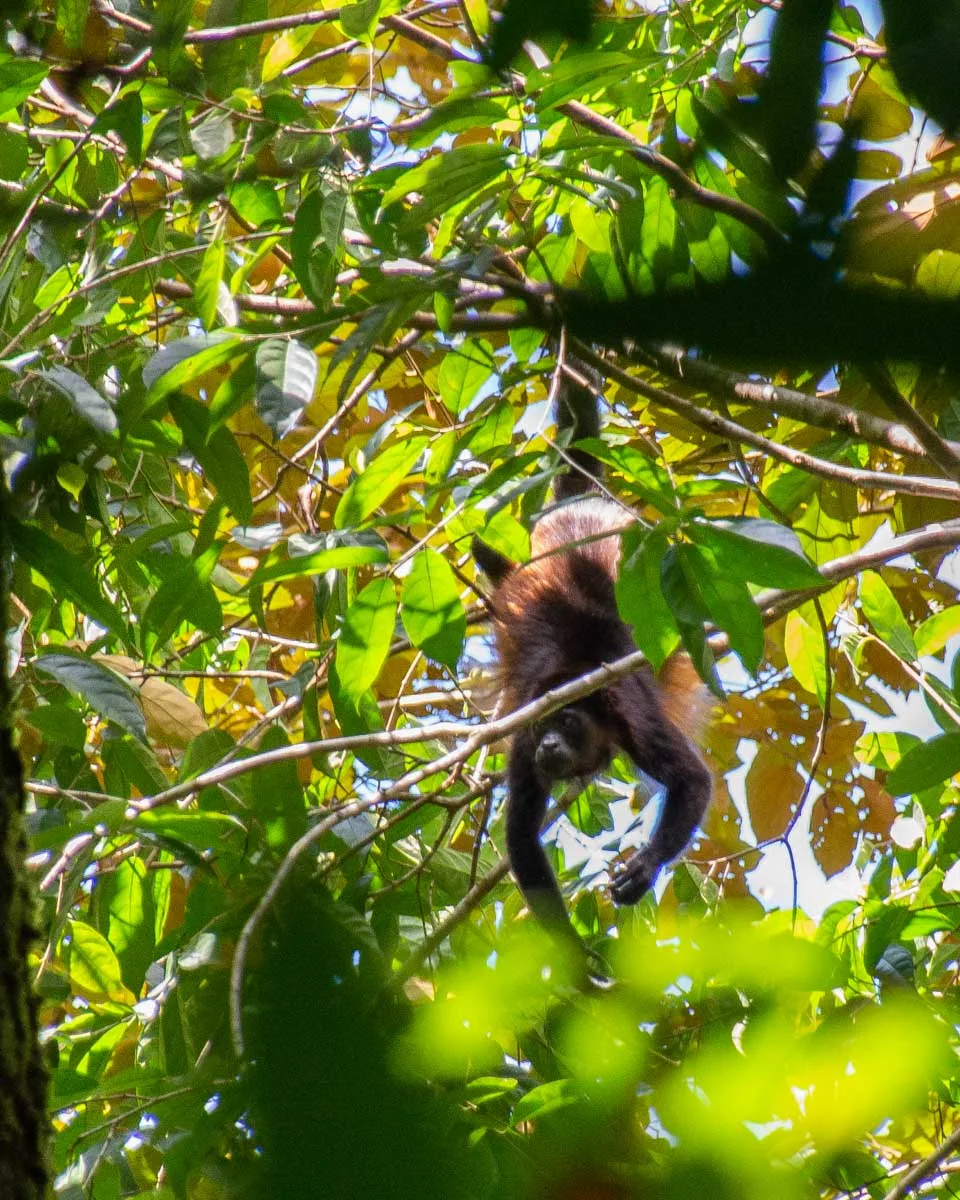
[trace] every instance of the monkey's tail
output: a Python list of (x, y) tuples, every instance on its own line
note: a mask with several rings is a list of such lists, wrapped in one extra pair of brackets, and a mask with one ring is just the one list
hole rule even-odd
[[(600, 436), (599, 394), (602, 390), (602, 382), (596, 371), (573, 357), (566, 364), (579, 378), (574, 378), (564, 369), (557, 394), (556, 420), (559, 434), (570, 432), (570, 443)], [(603, 477), (602, 467), (594, 455), (587, 450), (574, 448), (567, 451), (566, 460), (570, 465), (556, 476), (554, 488), (556, 499), (561, 501), (589, 492)]]
[(700, 678), (688, 655), (681, 650), (669, 656), (658, 674), (658, 681), (662, 706), (670, 722), (678, 727), (694, 741), (698, 740), (704, 729), (713, 702), (707, 689)]

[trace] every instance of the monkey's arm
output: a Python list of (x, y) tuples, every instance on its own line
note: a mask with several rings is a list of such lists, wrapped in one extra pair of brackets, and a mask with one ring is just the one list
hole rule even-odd
[(618, 904), (636, 903), (653, 884), (662, 866), (679, 855), (691, 839), (709, 804), (712, 788), (710, 774), (692, 743), (663, 713), (652, 681), (639, 673), (620, 681), (609, 689), (611, 704), (625, 731), (621, 744), (640, 769), (662, 784), (666, 792), (657, 824), (647, 845), (640, 849), (613, 880), (610, 891)]
[(548, 931), (562, 941), (575, 943), (582, 950), (580, 940), (570, 923), (556, 878), (540, 841), (540, 832), (550, 795), (535, 766), (536, 741), (531, 731), (527, 728), (515, 735), (510, 749), (508, 773), (508, 794), (506, 816), (506, 840), (511, 867), (522, 894), (532, 912)]

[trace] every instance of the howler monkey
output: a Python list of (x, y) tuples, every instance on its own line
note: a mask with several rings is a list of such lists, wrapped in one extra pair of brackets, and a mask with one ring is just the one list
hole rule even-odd
[[(666, 789), (660, 816), (650, 839), (613, 878), (610, 889), (617, 904), (635, 903), (652, 886), (661, 868), (684, 849), (705, 812), (711, 795), (711, 778), (695, 747), (672, 719), (697, 708), (700, 683), (687, 658), (674, 655), (657, 678), (646, 668), (567, 706), (513, 736), (508, 755), (507, 848), (513, 873), (531, 911), (556, 936), (575, 939), (556, 879), (539, 839), (551, 787), (557, 781), (592, 776), (606, 768), (617, 747)], [(473, 556), (496, 588), (489, 601), (499, 661), (499, 679), (508, 712), (637, 648), (629, 629), (618, 614), (614, 590), (620, 555), (619, 533), (627, 521), (626, 511), (596, 491), (600, 465), (586, 449), (574, 448), (565, 455), (571, 467), (558, 475), (555, 486), (556, 505), (538, 519), (531, 534), (531, 562), (516, 564), (475, 537)], [(599, 434), (597, 392), (564, 373), (558, 390), (557, 427), (572, 431), (573, 442)]]

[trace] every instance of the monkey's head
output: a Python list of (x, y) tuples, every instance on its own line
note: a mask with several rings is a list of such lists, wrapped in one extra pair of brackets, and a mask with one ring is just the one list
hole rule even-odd
[(570, 705), (552, 714), (537, 726), (535, 733), (536, 738), (535, 763), (540, 773), (550, 781), (566, 780), (579, 776), (594, 775), (608, 764), (613, 747), (609, 733), (591, 712), (579, 705)]

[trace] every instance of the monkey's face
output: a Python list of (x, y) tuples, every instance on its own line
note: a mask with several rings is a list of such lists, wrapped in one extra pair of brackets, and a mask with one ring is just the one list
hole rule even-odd
[(593, 715), (576, 706), (570, 706), (553, 714), (538, 726), (535, 756), (536, 767), (547, 779), (554, 781), (592, 775), (604, 767), (609, 759), (611, 751), (610, 739)]

